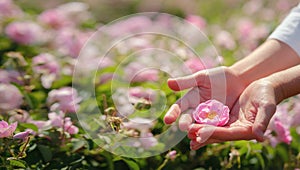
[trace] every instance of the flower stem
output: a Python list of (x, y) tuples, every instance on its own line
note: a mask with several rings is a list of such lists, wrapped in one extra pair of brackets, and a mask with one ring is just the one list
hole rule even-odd
[(162, 170), (162, 168), (166, 165), (169, 160), (167, 157), (162, 164), (156, 169), (158, 170)]

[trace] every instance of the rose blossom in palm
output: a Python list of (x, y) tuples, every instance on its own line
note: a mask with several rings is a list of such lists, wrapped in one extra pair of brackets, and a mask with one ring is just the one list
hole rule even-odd
[(200, 103), (196, 109), (193, 113), (193, 117), (197, 123), (203, 124), (207, 124), (217, 126), (223, 126), (228, 122), (229, 118), (229, 109), (227, 106), (216, 100), (209, 100), (203, 103)]
[(2, 120), (1, 122), (0, 120), (0, 138), (3, 138), (7, 137), (12, 136), (13, 132), (15, 131), (17, 126), (17, 122), (13, 123), (10, 126), (7, 122)]

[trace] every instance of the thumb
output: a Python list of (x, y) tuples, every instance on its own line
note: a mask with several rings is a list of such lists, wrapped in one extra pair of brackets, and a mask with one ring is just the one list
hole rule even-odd
[(264, 139), (264, 133), (266, 130), (270, 121), (276, 110), (276, 105), (274, 104), (269, 104), (269, 105), (262, 107), (258, 108), (258, 111), (255, 120), (252, 130), (253, 134), (255, 135), (257, 140), (259, 141), (263, 141)]
[(197, 86), (199, 86), (203, 83), (206, 78), (208, 74), (206, 70), (202, 70), (204, 71), (200, 71), (191, 75), (185, 76), (186, 77), (172, 78), (168, 79), (168, 85), (172, 90), (177, 91), (178, 91), (190, 88)]

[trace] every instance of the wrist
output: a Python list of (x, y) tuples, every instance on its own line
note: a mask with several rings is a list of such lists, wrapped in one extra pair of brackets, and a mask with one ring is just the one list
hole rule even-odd
[(271, 75), (262, 79), (262, 80), (267, 82), (271, 85), (274, 90), (275, 100), (276, 104), (278, 104), (286, 98), (284, 93), (284, 89), (282, 84), (279, 78), (276, 74), (272, 74), (274, 75)]
[(235, 67), (235, 65), (228, 67), (227, 69), (230, 75), (234, 76), (238, 81), (239, 79), (239, 83), (245, 88), (250, 84), (252, 83), (252, 79), (251, 78), (245, 79), (245, 77), (242, 71), (237, 68), (239, 67)]

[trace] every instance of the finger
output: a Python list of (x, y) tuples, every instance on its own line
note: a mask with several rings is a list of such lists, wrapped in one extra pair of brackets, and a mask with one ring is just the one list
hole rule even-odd
[(196, 131), (197, 133), (202, 126), (203, 128), (203, 125), (201, 124), (191, 124), (189, 127), (187, 137), (192, 140), (196, 139), (197, 135)]
[(183, 77), (176, 78), (172, 78), (168, 79), (168, 85), (172, 90), (177, 91), (178, 91), (190, 88), (197, 86), (199, 86), (203, 83), (207, 76), (207, 72), (205, 71), (206, 70), (202, 71), (195, 73), (194, 74)]
[(220, 143), (225, 141), (214, 139), (210, 139), (205, 142), (201, 143), (200, 143), (195, 140), (191, 140), (190, 145), (190, 149), (193, 150), (197, 150), (206, 145), (214, 143)]
[(190, 112), (188, 113), (182, 114), (179, 120), (179, 129), (182, 131), (186, 131), (190, 128), (189, 127), (193, 122), (194, 121), (192, 117), (192, 113)]
[(219, 127), (201, 124), (193, 124), (189, 129), (188, 133), (188, 137), (191, 139), (196, 139), (194, 138), (200, 137), (200, 140), (199, 138), (197, 139), (201, 141), (199, 142), (204, 142), (210, 138), (218, 140), (227, 141), (244, 140), (248, 140), (255, 139), (255, 137), (252, 132), (252, 130), (250, 127), (244, 126), (223, 127)]
[(173, 104), (168, 111), (165, 116), (164, 119), (165, 124), (170, 124), (176, 121), (177, 117), (180, 115), (181, 111), (180, 106), (177, 104)]
[(171, 107), (166, 114), (164, 118), (164, 122), (167, 124), (170, 124), (176, 121), (176, 120), (181, 113), (186, 111), (188, 108), (192, 107), (196, 107), (201, 101), (202, 100), (200, 96), (199, 95), (199, 90), (198, 88), (194, 88), (189, 91), (181, 98), (174, 104)]
[(273, 105), (269, 105), (262, 108), (258, 108), (258, 110), (254, 123), (252, 131), (255, 135), (257, 140), (259, 141), (263, 141), (264, 139), (264, 133), (266, 130), (270, 120), (274, 114), (276, 110), (276, 106), (275, 104)]

